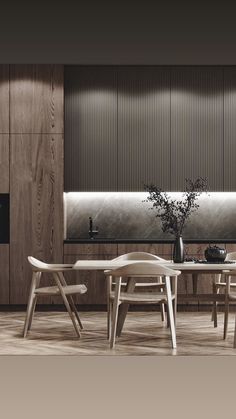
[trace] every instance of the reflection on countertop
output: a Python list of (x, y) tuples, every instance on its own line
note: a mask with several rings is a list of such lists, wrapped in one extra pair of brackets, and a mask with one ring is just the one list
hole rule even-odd
[[(87, 238), (68, 238), (64, 240), (64, 244), (99, 244), (106, 243), (110, 244), (115, 243), (113, 244), (120, 243), (125, 243), (136, 244), (140, 243), (149, 244), (168, 244), (174, 243), (174, 239), (165, 239), (167, 240), (159, 239), (144, 239), (140, 238), (138, 239), (125, 239), (117, 238), (119, 239), (111, 238), (97, 238), (93, 239)], [(209, 243), (213, 244), (220, 243), (224, 244), (231, 243), (236, 243), (236, 238), (235, 240), (217, 239), (212, 240), (204, 239), (187, 239), (183, 242), (187, 244), (190, 243)]]

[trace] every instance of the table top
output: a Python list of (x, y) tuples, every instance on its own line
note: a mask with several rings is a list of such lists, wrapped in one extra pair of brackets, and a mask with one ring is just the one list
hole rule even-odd
[[(175, 263), (172, 261), (163, 261), (159, 262), (147, 260), (146, 262), (163, 265), (171, 269), (190, 272), (208, 272), (206, 271), (213, 272), (221, 272), (225, 270), (236, 270), (236, 264), (219, 264), (221, 263), (206, 264), (190, 262), (179, 263)], [(103, 270), (116, 269), (125, 265), (140, 262), (145, 262), (144, 261), (137, 260), (79, 260), (74, 264), (73, 269), (78, 270)]]

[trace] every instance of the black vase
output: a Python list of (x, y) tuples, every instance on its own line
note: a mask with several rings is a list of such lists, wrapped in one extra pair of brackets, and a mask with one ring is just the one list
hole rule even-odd
[(184, 252), (184, 246), (182, 236), (177, 236), (175, 240), (173, 254), (173, 262), (176, 263), (180, 263), (184, 262), (185, 257)]

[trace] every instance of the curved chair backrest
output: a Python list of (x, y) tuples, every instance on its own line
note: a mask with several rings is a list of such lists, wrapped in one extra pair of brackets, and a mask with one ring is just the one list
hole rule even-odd
[(232, 253), (228, 253), (226, 256), (226, 260), (225, 258), (226, 261), (229, 260), (227, 261), (236, 260), (236, 252), (231, 252)]
[(137, 277), (160, 276), (178, 276), (181, 272), (179, 271), (170, 269), (160, 264), (157, 264), (150, 261), (145, 262), (139, 261), (141, 262), (135, 262), (131, 264), (125, 265), (120, 268), (108, 271), (106, 274), (115, 277), (124, 277), (128, 276), (133, 277)]
[(44, 271), (48, 271), (50, 269), (49, 265), (31, 256), (28, 256), (28, 260), (33, 270)]
[(139, 261), (146, 260), (155, 260), (164, 261), (166, 260), (162, 258), (153, 254), (145, 252), (129, 252), (131, 253), (124, 254), (112, 260), (141, 260)]

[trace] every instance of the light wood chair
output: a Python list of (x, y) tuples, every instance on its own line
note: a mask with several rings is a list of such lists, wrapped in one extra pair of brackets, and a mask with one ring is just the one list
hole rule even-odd
[[(27, 308), (26, 316), (24, 325), (23, 336), (26, 337), (28, 331), (30, 330), (38, 297), (41, 296), (61, 296), (71, 319), (77, 336), (80, 337), (80, 332), (77, 323), (78, 322), (80, 329), (83, 329), (83, 327), (78, 313), (72, 296), (76, 294), (83, 294), (87, 292), (87, 288), (84, 284), (78, 285), (67, 285), (63, 272), (72, 269), (73, 265), (65, 264), (47, 264), (29, 255), (28, 260), (31, 266), (33, 272)], [(40, 287), (40, 280), (43, 272), (51, 273), (55, 284), (54, 286)], [(75, 317), (77, 321), (76, 323)]]
[[(223, 339), (226, 339), (227, 335), (228, 327), (228, 322), (229, 308), (230, 302), (236, 302), (236, 295), (231, 291), (236, 291), (236, 282), (231, 282), (231, 278), (236, 276), (236, 272), (233, 268), (232, 270), (223, 272), (222, 274), (216, 276), (213, 285), (213, 293), (219, 293), (222, 289), (225, 295), (224, 304), (224, 326)], [(214, 322), (214, 326), (217, 327), (217, 302), (213, 302), (213, 311), (212, 315)], [(228, 253), (225, 260), (232, 261), (236, 261), (236, 252)]]
[[(110, 342), (110, 348), (113, 348), (115, 344), (119, 305), (124, 303), (147, 304), (154, 304), (163, 303), (167, 304), (168, 315), (170, 327), (172, 343), (172, 347), (176, 349), (176, 341), (175, 322), (172, 303), (175, 298), (176, 300), (176, 293), (172, 294), (171, 290), (170, 277), (173, 277), (176, 282), (177, 276), (182, 272), (169, 269), (160, 264), (158, 264), (153, 261), (143, 261), (141, 262), (135, 262), (117, 269), (108, 271), (105, 273), (108, 278), (115, 279), (116, 284), (115, 291), (110, 293), (110, 302), (109, 300), (110, 308), (109, 312), (110, 314), (110, 322), (112, 326)], [(121, 289), (122, 280), (131, 276), (133, 280), (138, 278), (159, 277), (163, 278), (163, 291), (161, 292), (146, 293), (122, 292)]]
[[(135, 288), (141, 290), (145, 290), (158, 287), (163, 292), (162, 283), (163, 285), (162, 277), (158, 277), (155, 281), (146, 282), (142, 282), (132, 281), (132, 278), (130, 278), (126, 281), (123, 280), (121, 286), (125, 291), (129, 292), (133, 292)], [(150, 260), (162, 262), (165, 262), (165, 259), (153, 254), (146, 252), (130, 252), (117, 257), (112, 260), (115, 261), (127, 261), (131, 260), (144, 261)], [(110, 277), (107, 281), (107, 332), (108, 340), (110, 337), (111, 330), (110, 313), (110, 296), (115, 284)], [(127, 312), (128, 312), (129, 304), (124, 304), (120, 316), (122, 317), (122, 321), (120, 325), (124, 323)], [(162, 321), (165, 321), (165, 304), (161, 302), (161, 315)], [(119, 336), (121, 332), (121, 327), (117, 331), (117, 335)]]

